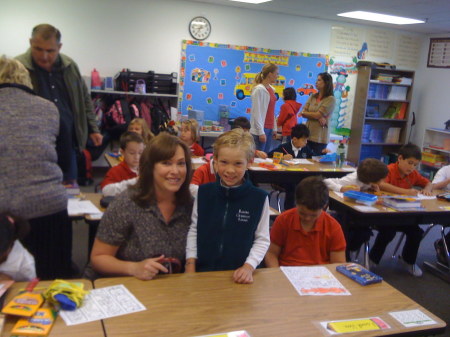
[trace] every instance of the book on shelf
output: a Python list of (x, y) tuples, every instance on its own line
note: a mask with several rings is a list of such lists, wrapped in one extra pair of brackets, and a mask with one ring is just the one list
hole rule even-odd
[(389, 207), (391, 207), (397, 209), (401, 209), (420, 208), (421, 206), (421, 202), (419, 199), (411, 197), (405, 196), (385, 196), (383, 199), (383, 204)]
[(407, 89), (409, 88), (402, 86), (397, 86), (393, 85), (395, 86), (391, 86), (389, 92), (387, 96), (387, 99), (394, 100), (406, 100), (407, 93)]
[(401, 128), (397, 127), (389, 127), (389, 129), (387, 131), (385, 139), (385, 143), (398, 143), (399, 141)]

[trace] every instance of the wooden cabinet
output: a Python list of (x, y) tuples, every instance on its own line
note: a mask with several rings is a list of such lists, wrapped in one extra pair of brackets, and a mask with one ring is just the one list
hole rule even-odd
[(438, 169), (450, 163), (450, 130), (447, 130), (435, 128), (429, 128), (425, 130), (422, 146), (422, 150), (421, 173), (432, 181)]
[(414, 71), (379, 68), (370, 63), (366, 62), (358, 67), (358, 74), (355, 95), (355, 99), (352, 117), (351, 131), (348, 148), (347, 157), (350, 162), (357, 163), (366, 158), (370, 157), (387, 160), (389, 154), (397, 151), (402, 144), (406, 143), (409, 131), (410, 107), (414, 78)]

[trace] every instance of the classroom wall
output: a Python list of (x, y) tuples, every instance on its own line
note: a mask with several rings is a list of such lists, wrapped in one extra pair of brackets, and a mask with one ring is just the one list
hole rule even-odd
[[(191, 38), (188, 31), (188, 23), (194, 16), (202, 15), (208, 18), (212, 25), (212, 31), (208, 41), (213, 42), (326, 54), (329, 52), (331, 28), (336, 22), (215, 5), (176, 0), (80, 0), (76, 1), (64, 0), (16, 0), (3, 3), (0, 13), (0, 41), (2, 48), (1, 53), (12, 57), (23, 52), (28, 48), (28, 40), (32, 27), (39, 23), (48, 22), (61, 29), (63, 46), (62, 51), (75, 59), (79, 65), (83, 75), (88, 75), (95, 66), (102, 76), (112, 76), (124, 67), (139, 71), (154, 70), (161, 73), (179, 72), (181, 40)], [(445, 92), (442, 83), (449, 84), (450, 78), (443, 75), (441, 70), (428, 69), (424, 65), (428, 48), (427, 44), (422, 52), (421, 66), (417, 71), (412, 108), (418, 115), (416, 129), (411, 137), (416, 141), (418, 131), (425, 129), (427, 123), (433, 123), (439, 127), (440, 117), (424, 118), (424, 114), (435, 101), (450, 100), (450, 95), (438, 94)], [(445, 105), (441, 104), (439, 110), (441, 114), (445, 111)], [(419, 39), (424, 36), (415, 34)]]

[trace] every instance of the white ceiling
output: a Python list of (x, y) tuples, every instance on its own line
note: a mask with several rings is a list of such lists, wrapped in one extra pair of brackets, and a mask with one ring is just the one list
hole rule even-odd
[[(269, 2), (256, 5), (226, 0), (190, 0), (192, 1), (259, 10), (326, 20), (334, 20), (340, 22), (358, 23), (382, 27), (396, 28), (408, 31), (426, 34), (450, 34), (450, 0), (273, 0)], [(403, 25), (391, 25), (366, 21), (338, 17), (336, 14), (356, 10), (361, 10), (425, 20), (425, 24)]]

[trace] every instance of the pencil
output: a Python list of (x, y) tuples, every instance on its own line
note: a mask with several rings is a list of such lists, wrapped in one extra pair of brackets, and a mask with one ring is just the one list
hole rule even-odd
[(285, 148), (283, 146), (282, 149), (285, 153), (285, 154), (289, 154)]

